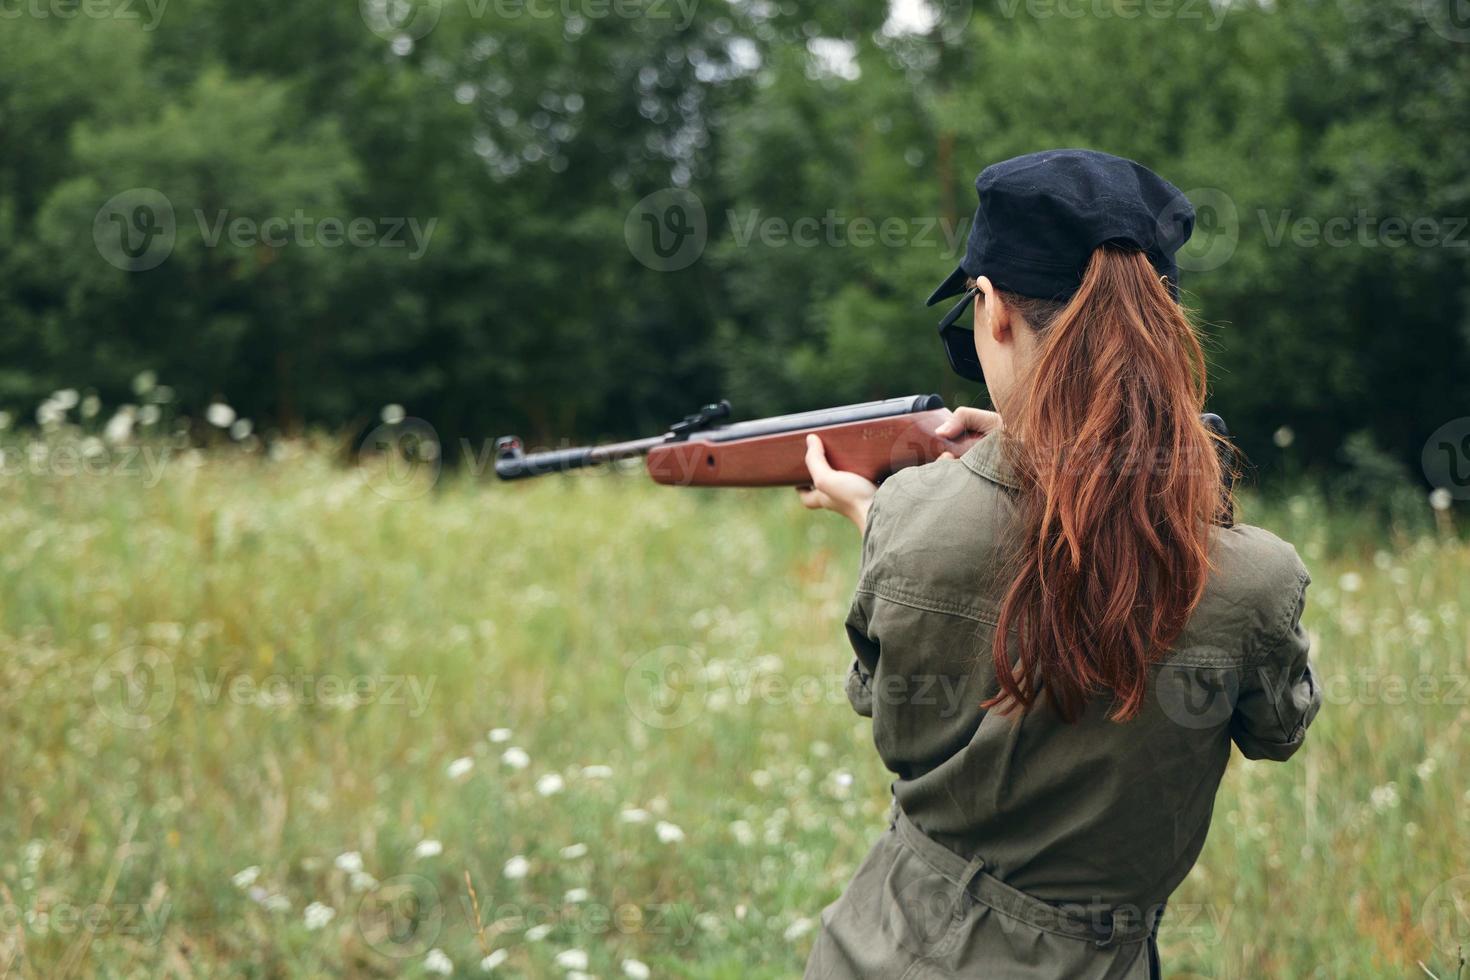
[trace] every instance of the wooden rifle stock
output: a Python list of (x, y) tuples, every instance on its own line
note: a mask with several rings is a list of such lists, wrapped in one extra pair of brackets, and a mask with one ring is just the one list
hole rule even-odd
[(935, 430), (953, 415), (948, 409), (940, 408), (883, 418), (724, 441), (694, 437), (687, 441), (665, 444), (648, 451), (647, 468), (654, 481), (665, 485), (753, 487), (804, 486), (811, 482), (805, 461), (807, 434), (814, 433), (822, 439), (829, 464), (835, 469), (852, 472), (878, 483), (897, 470), (934, 461), (947, 451), (959, 456), (979, 439), (978, 435), (951, 440), (937, 435)]
[(674, 425), (665, 436), (608, 446), (565, 449), (527, 455), (515, 436), (497, 440), (496, 475), (509, 480), (604, 464), (643, 454), (651, 478), (664, 485), (750, 487), (805, 486), (811, 481), (805, 462), (807, 434), (821, 437), (830, 463), (835, 469), (851, 471), (878, 483), (897, 470), (934, 461), (945, 451), (959, 456), (980, 438), (972, 435), (953, 440), (937, 436), (936, 429), (952, 415), (937, 394), (897, 398), (727, 425), (715, 424), (728, 417), (730, 410), (726, 401), (710, 406)]

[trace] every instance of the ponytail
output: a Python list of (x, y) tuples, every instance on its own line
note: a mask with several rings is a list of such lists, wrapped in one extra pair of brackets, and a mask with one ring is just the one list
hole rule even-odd
[(1006, 451), (1024, 489), (1020, 504), (1022, 529), (1012, 584), (1003, 601), (992, 653), (1001, 691), (984, 705), (1004, 711), (1029, 709), (1041, 690), (1060, 718), (1076, 721), (1093, 695), (1112, 694), (1111, 719), (1123, 721), (1137, 716), (1146, 697), (1149, 666), (1170, 649), (1205, 592), (1211, 527), (1222, 508), (1222, 476), (1213, 433), (1200, 421), (1207, 383), (1203, 352), (1193, 327), (1143, 253), (1103, 245), (1092, 254), (1078, 293), (1037, 328), (1037, 353), (1006, 419)]

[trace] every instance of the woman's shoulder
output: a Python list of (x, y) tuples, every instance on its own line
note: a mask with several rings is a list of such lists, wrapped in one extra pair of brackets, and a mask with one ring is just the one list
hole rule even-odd
[(1292, 628), (1299, 614), (1310, 575), (1293, 545), (1263, 528), (1242, 524), (1217, 529), (1211, 544), (1211, 569), (1205, 595), (1187, 632), (1198, 636), (1230, 636), (1245, 640), (1244, 653), (1269, 649)]
[(1222, 579), (1221, 585), (1247, 592), (1284, 585), (1293, 589), (1308, 580), (1308, 573), (1294, 546), (1266, 529), (1246, 524), (1236, 524), (1231, 526), (1218, 528), (1211, 541), (1211, 564), (1216, 576)]

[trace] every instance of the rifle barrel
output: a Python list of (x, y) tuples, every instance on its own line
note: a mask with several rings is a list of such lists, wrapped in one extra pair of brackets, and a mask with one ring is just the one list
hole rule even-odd
[(501, 440), (502, 449), (498, 448), (495, 470), (497, 477), (503, 480), (513, 480), (590, 467), (644, 455), (653, 448), (667, 441), (667, 435), (606, 445), (577, 447), (526, 454), (519, 450), (519, 441)]

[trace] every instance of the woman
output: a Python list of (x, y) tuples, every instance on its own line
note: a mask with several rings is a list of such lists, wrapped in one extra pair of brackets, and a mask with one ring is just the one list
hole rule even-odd
[[(1229, 495), (1214, 437), (1200, 417), (1207, 383), (1200, 344), (1177, 298), (1176, 252), (1189, 238), (1194, 215), (1180, 191), (1137, 163), (1090, 151), (1050, 151), (992, 165), (976, 180), (980, 199), (964, 262), (929, 301), (964, 294), (940, 328), (955, 370), (985, 380), (997, 413), (960, 408), (945, 434), (989, 433), (962, 456), (899, 472), (881, 487), (828, 467), (819, 439), (809, 439), (807, 504), (848, 515), (864, 533), (861, 573), (846, 627), (856, 654), (847, 689), (855, 709), (873, 719), (875, 745), (894, 778), (891, 824), (837, 902), (824, 911), (807, 977), (1158, 977), (1156, 935), (1165, 904), (1200, 853), (1232, 740), (1246, 757), (1284, 760), (1298, 748), (1319, 705), (1300, 619), (1308, 576), (1292, 547), (1261, 529), (1231, 524)], [(973, 335), (954, 327), (973, 302)]]

